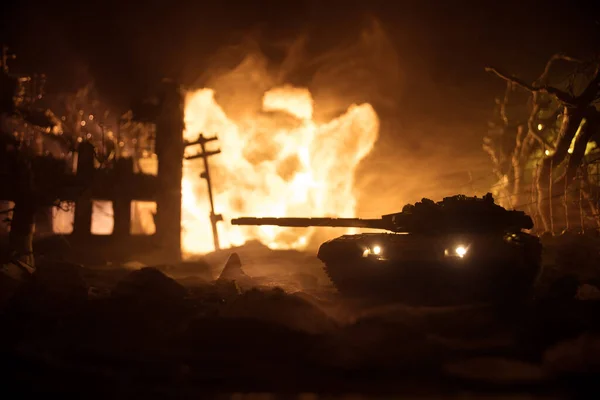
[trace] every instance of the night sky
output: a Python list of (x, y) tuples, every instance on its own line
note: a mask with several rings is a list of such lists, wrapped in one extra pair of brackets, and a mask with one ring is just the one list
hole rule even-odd
[[(441, 162), (430, 177), (450, 169), (446, 164), (453, 163), (459, 169), (464, 167), (461, 157), (476, 165), (485, 164), (486, 156), (481, 150), (481, 139), (495, 97), (502, 93), (505, 84), (483, 71), (484, 65), (494, 65), (530, 80), (535, 79), (551, 55), (559, 51), (585, 57), (600, 49), (600, 20), (589, 6), (593, 2), (555, 1), (551, 7), (545, 2), (511, 1), (280, 1), (236, 1), (188, 2), (151, 0), (143, 2), (98, 2), (22, 1), (3, 7), (0, 37), (19, 57), (11, 66), (13, 72), (45, 72), (48, 76), (48, 90), (66, 90), (93, 79), (104, 100), (116, 108), (126, 109), (135, 93), (165, 76), (174, 77), (187, 84), (196, 83), (212, 54), (225, 45), (238, 42), (249, 32), (260, 33), (261, 41), (267, 44), (308, 34), (310, 51), (318, 52), (355, 39), (369, 18), (377, 18), (395, 47), (403, 80), (402, 89), (398, 91), (399, 106), (397, 112), (402, 117), (402, 132), (387, 133), (398, 146), (397, 154), (426, 154), (425, 144), (439, 143), (439, 149), (433, 152)], [(394, 163), (405, 165), (400, 170), (409, 170), (411, 161), (391, 157)], [(390, 154), (381, 149), (381, 154), (390, 159)]]

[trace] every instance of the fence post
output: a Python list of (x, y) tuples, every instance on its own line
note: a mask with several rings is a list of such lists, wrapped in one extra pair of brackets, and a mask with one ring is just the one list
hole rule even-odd
[(565, 218), (565, 230), (569, 230), (570, 225), (569, 223), (568, 202), (568, 192), (567, 194), (568, 183), (567, 176), (565, 176), (564, 196), (563, 200), (564, 204)]
[(552, 195), (553, 177), (553, 161), (551, 158), (550, 162), (549, 177), (549, 186), (548, 195), (549, 207), (550, 229), (553, 236), (554, 233), (553, 209)]
[(579, 211), (580, 215), (581, 233), (585, 233), (585, 225), (583, 207), (583, 175), (581, 170), (581, 166), (580, 166), (577, 173), (579, 180)]

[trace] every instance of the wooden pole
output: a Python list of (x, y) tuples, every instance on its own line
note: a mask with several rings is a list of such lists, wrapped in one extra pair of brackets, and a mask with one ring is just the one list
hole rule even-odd
[(568, 203), (568, 195), (567, 191), (568, 185), (568, 181), (565, 177), (564, 195), (564, 199), (563, 200), (564, 204), (565, 220), (565, 224), (566, 230), (569, 230), (569, 222)]
[(536, 168), (532, 174), (531, 191), (531, 203), (534, 211), (533, 214), (534, 226), (537, 226), (538, 220), (539, 209), (539, 205), (537, 201), (537, 195), (535, 187), (535, 182), (536, 182), (539, 171), (539, 162), (536, 163)]
[(550, 227), (551, 233), (554, 234), (553, 208), (552, 196), (553, 176), (553, 160), (551, 159), (550, 161), (549, 180), (548, 200), (549, 204), (549, 209)]
[(199, 144), (201, 147), (201, 152), (192, 156), (186, 157), (187, 160), (203, 158), (204, 170), (200, 175), (201, 178), (205, 179), (207, 183), (209, 200), (211, 209), (210, 214), (210, 221), (213, 235), (213, 239), (215, 251), (220, 250), (220, 246), (217, 223), (223, 220), (222, 215), (215, 213), (212, 185), (209, 169), (208, 158), (213, 155), (220, 154), (222, 150), (207, 151), (205, 146), (207, 142), (218, 140), (216, 136), (207, 138), (201, 133), (195, 142), (185, 144), (185, 147)]
[(579, 211), (580, 215), (581, 233), (585, 233), (584, 211), (583, 210), (583, 174), (581, 170), (581, 165), (578, 172), (579, 180)]

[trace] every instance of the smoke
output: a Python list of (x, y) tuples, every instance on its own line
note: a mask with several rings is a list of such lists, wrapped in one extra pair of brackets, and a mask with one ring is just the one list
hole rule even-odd
[[(377, 19), (368, 19), (365, 24), (349, 34), (345, 42), (326, 49), (319, 49), (319, 38), (306, 33), (291, 40), (270, 40), (255, 32), (248, 35), (239, 43), (223, 47), (209, 60), (208, 67), (195, 84), (199, 87), (208, 87), (214, 90), (216, 100), (229, 117), (242, 120), (244, 115), (260, 113), (263, 94), (270, 89), (287, 84), (307, 87), (313, 96), (315, 121), (326, 122), (340, 115), (352, 104), (369, 103), (374, 107), (381, 121), (380, 135), (373, 151), (360, 165), (355, 185), (359, 201), (358, 216), (369, 217), (400, 210), (405, 203), (420, 200), (423, 196), (437, 199), (457, 193), (484, 194), (491, 179), (481, 179), (488, 172), (485, 156), (463, 146), (465, 136), (478, 137), (480, 128), (463, 122), (460, 116), (452, 116), (444, 125), (444, 118), (431, 116), (437, 113), (446, 114), (443, 102), (456, 99), (441, 99), (431, 68), (423, 68), (429, 61), (417, 60), (409, 52), (418, 50), (405, 45), (401, 50)], [(470, 179), (476, 179), (477, 184), (470, 183)]]
[(302, 35), (287, 42), (268, 42), (264, 37), (257, 34), (250, 34), (237, 44), (223, 47), (210, 59), (208, 67), (196, 83), (198, 87), (209, 87), (215, 90), (217, 102), (222, 105), (227, 114), (232, 116), (260, 110), (263, 93), (273, 87), (291, 83), (307, 87), (313, 95), (315, 108), (315, 119), (320, 122), (328, 121), (344, 112), (349, 105), (367, 102), (381, 109), (395, 109), (400, 80), (400, 65), (393, 44), (378, 21), (371, 18), (364, 29), (358, 29), (358, 37), (343, 45), (317, 53), (311, 49), (312, 38), (308, 35)]
[(400, 91), (401, 78), (399, 58), (392, 43), (377, 20), (371, 20), (369, 24), (360, 34), (357, 41), (351, 45), (335, 49), (317, 57), (311, 64), (316, 67), (309, 86), (315, 97), (315, 107), (318, 112), (317, 118), (328, 119), (338, 114), (347, 107), (349, 103), (358, 103), (367, 102), (373, 105), (379, 113), (396, 109), (397, 105), (397, 95)]

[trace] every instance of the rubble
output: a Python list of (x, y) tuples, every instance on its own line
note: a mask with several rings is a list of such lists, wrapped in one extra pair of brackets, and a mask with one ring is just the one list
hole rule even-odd
[(582, 284), (577, 290), (576, 299), (581, 300), (585, 300), (596, 301), (600, 300), (600, 290), (597, 286), (588, 284)]
[(309, 302), (292, 294), (286, 294), (283, 290), (277, 288), (268, 290), (251, 289), (245, 292), (224, 307), (221, 313), (222, 318), (250, 318), (282, 325), (291, 329), (313, 334), (319, 334), (331, 332), (337, 327), (336, 323), (325, 313)]
[(448, 364), (444, 366), (444, 370), (452, 376), (459, 378), (497, 384), (528, 384), (537, 383), (546, 379), (546, 377), (541, 367), (537, 365), (517, 360), (497, 357), (480, 357)]
[[(255, 277), (248, 274), (237, 251), (231, 254), (216, 279), (193, 278), (192, 273), (201, 269), (202, 262), (188, 265), (185, 273), (177, 274), (177, 264), (167, 264), (133, 270), (115, 266), (89, 268), (63, 262), (44, 261), (33, 274), (21, 284), (6, 313), (0, 313), (2, 353), (19, 361), (12, 373), (39, 385), (42, 378), (30, 371), (74, 377), (83, 376), (90, 382), (104, 382), (109, 379), (143, 387), (207, 387), (234, 387), (243, 391), (258, 387), (347, 387), (351, 390), (377, 382), (378, 387), (393, 387), (440, 375), (461, 385), (546, 385), (571, 373), (587, 373), (597, 368), (596, 336), (565, 342), (568, 338), (593, 328), (598, 309), (595, 301), (565, 300), (559, 284), (555, 289), (561, 292), (562, 303), (540, 301), (535, 307), (504, 313), (485, 305), (445, 307), (415, 307), (403, 304), (382, 305), (343, 300), (330, 290), (329, 286), (308, 277), (297, 277), (295, 273)], [(286, 283), (286, 279), (300, 281), (296, 286)], [(282, 288), (265, 286), (285, 283)]]
[(40, 289), (51, 292), (56, 295), (63, 294), (71, 294), (77, 296), (87, 292), (87, 284), (84, 279), (83, 274), (83, 266), (66, 262), (56, 262), (39, 265), (33, 275), (32, 282)]
[(21, 285), (13, 297), (10, 305), (14, 312), (24, 312), (45, 315), (63, 314), (72, 312), (83, 305), (88, 295), (88, 287), (83, 277), (83, 270), (82, 266), (59, 261), (40, 264), (25, 284)]
[[(557, 268), (547, 291), (533, 306), (501, 313), (491, 307), (415, 308), (405, 304), (380, 307), (355, 303), (330, 295), (327, 278), (318, 259), (299, 252), (272, 251), (265, 246), (241, 248), (230, 254), (215, 280), (212, 268), (222, 264), (205, 261), (227, 256), (220, 248), (216, 224), (224, 218), (215, 213), (207, 158), (221, 150), (206, 151), (204, 144), (215, 139), (200, 135), (195, 143), (185, 142), (184, 107), (184, 90), (174, 82), (165, 80), (154, 105), (133, 107), (131, 118), (153, 123), (152, 147), (135, 137), (136, 151), (148, 152), (161, 165), (156, 176), (143, 171), (138, 157), (119, 157), (112, 164), (106, 155), (122, 147), (123, 155), (132, 149), (122, 139), (119, 124), (117, 141), (105, 140), (105, 125), (92, 135), (90, 126), (95, 117), (77, 103), (74, 139), (81, 139), (68, 152), (78, 164), (69, 166), (62, 155), (53, 162), (44, 149), (34, 159), (36, 183), (47, 183), (46, 175), (60, 179), (57, 191), (42, 185), (30, 191), (50, 196), (41, 203), (46, 212), (55, 200), (76, 202), (74, 228), (69, 240), (52, 238), (45, 244), (50, 251), (67, 253), (84, 265), (36, 257), (37, 269), (14, 262), (0, 266), (0, 356), (10, 367), (2, 378), (18, 382), (21, 390), (82, 387), (88, 397), (114, 386), (131, 395), (140, 385), (155, 393), (172, 390), (181, 395), (192, 387), (248, 390), (282, 388), (286, 391), (352, 388), (357, 392), (368, 386), (396, 390), (415, 377), (440, 385), (440, 375), (467, 380), (505, 384), (541, 382), (570, 374), (599, 372), (598, 306), (598, 242), (567, 232), (561, 237), (543, 236), (543, 242), (559, 242), (554, 252), (545, 252), (544, 262)], [(204, 158), (202, 178), (207, 179), (215, 254), (192, 262), (180, 263), (183, 148), (199, 143), (202, 152), (185, 158)], [(457, 196), (436, 204), (427, 199), (375, 221), (363, 220), (359, 226), (392, 227), (394, 231), (434, 232), (445, 209), (453, 217), (450, 228), (482, 227), (482, 215), (504, 229), (505, 216), (524, 221), (516, 210), (494, 217), (491, 194), (482, 199)], [(359, 105), (337, 118), (333, 128), (372, 144), (379, 129), (354, 129), (353, 118), (362, 125), (377, 126), (375, 114)], [(135, 236), (130, 230), (132, 201), (155, 202), (158, 210), (153, 217), (157, 233)], [(113, 202), (113, 234), (91, 235), (92, 201), (103, 199)], [(354, 168), (329, 168), (316, 157), (315, 168), (323, 168), (331, 189), (351, 197), (352, 179), (347, 179)], [(284, 129), (308, 127), (311, 135), (331, 126), (312, 123), (311, 111)], [(266, 210), (278, 200), (265, 193), (248, 210)], [(457, 207), (464, 201), (484, 211), (465, 220)], [(360, 161), (360, 157), (335, 157), (330, 145), (324, 147), (323, 160)], [(243, 193), (252, 193), (268, 179), (235, 186)], [(195, 92), (211, 95), (211, 103), (201, 103), (200, 117), (219, 106), (210, 92)], [(290, 188), (297, 183), (285, 168), (276, 170)], [(20, 241), (28, 241), (35, 231), (32, 221)], [(263, 252), (264, 259), (247, 264), (251, 253)], [(353, 213), (353, 202), (345, 202), (340, 215)], [(332, 251), (332, 262), (337, 262), (348, 248), (342, 246), (342, 251)], [(510, 297), (514, 279), (499, 294)], [(341, 279), (354, 271), (343, 263)], [(412, 286), (425, 279), (403, 280)], [(454, 250), (460, 255), (467, 251), (462, 245)], [(345, 223), (353, 227), (357, 220), (347, 219)], [(542, 358), (542, 364), (523, 361)], [(34, 259), (28, 242), (27, 258)], [(379, 245), (373, 248), (373, 256), (381, 252)], [(189, 247), (197, 252), (198, 239)], [(201, 205), (193, 195), (191, 204)], [(224, 122), (235, 122), (223, 114)], [(363, 250), (355, 256), (362, 261)], [(393, 283), (392, 291), (402, 293)], [(492, 280), (493, 289), (500, 281)], [(374, 287), (381, 290), (381, 280)]]
[(10, 262), (0, 265), (0, 310), (7, 304), (22, 284), (30, 279), (34, 271), (34, 269), (23, 263), (18, 262)]
[(152, 267), (145, 267), (130, 273), (125, 279), (118, 283), (113, 292), (113, 296), (118, 297), (131, 298), (144, 301), (161, 302), (179, 301), (185, 298), (187, 291), (183, 286), (165, 275), (157, 269)]
[(240, 258), (238, 254), (234, 252), (229, 257), (221, 273), (217, 279), (218, 282), (229, 281), (235, 281), (241, 284), (250, 284), (251, 279), (242, 269), (242, 263)]
[(544, 370), (550, 375), (555, 376), (582, 373), (600, 372), (600, 336), (596, 333), (587, 332), (573, 339), (562, 341), (552, 346), (545, 351), (543, 357), (543, 362)]

